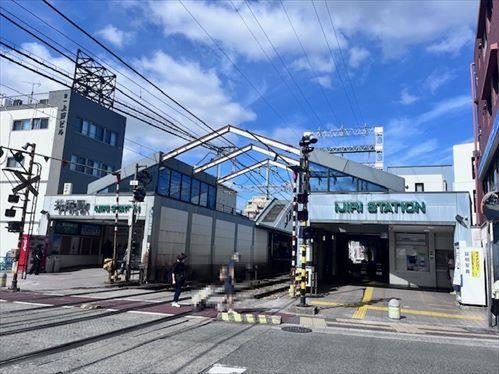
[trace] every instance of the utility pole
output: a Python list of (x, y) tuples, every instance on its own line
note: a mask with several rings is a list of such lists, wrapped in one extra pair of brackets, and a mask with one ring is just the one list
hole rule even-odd
[(297, 214), (297, 219), (299, 223), (298, 232), (298, 244), (300, 251), (300, 265), (301, 270), (300, 285), (300, 300), (299, 307), (307, 307), (306, 298), (307, 276), (306, 265), (307, 267), (307, 257), (311, 260), (311, 246), (312, 232), (309, 225), (308, 208), (308, 199), (310, 191), (309, 176), (310, 178), (309, 161), (309, 155), (315, 148), (310, 146), (318, 141), (310, 132), (305, 132), (303, 135), (299, 144), (301, 148), (300, 163), (298, 170), (298, 186), (297, 202), (299, 206)]
[[(34, 161), (36, 144), (32, 143), (27, 143), (25, 147), (27, 148), (31, 148), (29, 152), (25, 152), (29, 154), (29, 165), (27, 171), (27, 180), (26, 184), (24, 188), (24, 197), (22, 209), (22, 214), (20, 224), (18, 240), (18, 246), (15, 255), (14, 260), (15, 264), (12, 269), (13, 275), (12, 281), (11, 285), (10, 290), (15, 291), (19, 291), (18, 284), (17, 285), (18, 277), (18, 265), (23, 241), (24, 229), (25, 224), (30, 192), (32, 188), (29, 183), (32, 178)], [(23, 156), (19, 159), (22, 161)]]
[(113, 246), (113, 257), (111, 267), (109, 270), (109, 279), (110, 283), (114, 281), (116, 275), (117, 263), (117, 238), (118, 230), (119, 208), (119, 201), (120, 189), (121, 175), (118, 171), (112, 174), (116, 177), (115, 202), (115, 218), (114, 223)]
[(129, 224), (129, 230), (127, 251), (126, 260), (126, 268), (125, 279), (127, 283), (130, 279), (131, 273), (131, 254), (136, 248), (136, 242), (135, 223), (137, 215), (137, 203), (145, 201), (146, 191), (145, 187), (152, 179), (149, 173), (145, 170), (139, 173), (140, 168), (144, 168), (148, 166), (143, 166), (136, 163), (135, 168), (134, 179), (130, 181), (130, 186), (133, 186), (132, 210), (131, 215), (131, 220)]

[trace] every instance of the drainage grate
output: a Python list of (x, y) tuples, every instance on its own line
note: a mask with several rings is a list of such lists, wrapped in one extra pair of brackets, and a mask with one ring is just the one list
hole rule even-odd
[(287, 332), (300, 333), (308, 333), (312, 332), (312, 330), (308, 328), (299, 326), (285, 326), (287, 327), (282, 327), (282, 330)]

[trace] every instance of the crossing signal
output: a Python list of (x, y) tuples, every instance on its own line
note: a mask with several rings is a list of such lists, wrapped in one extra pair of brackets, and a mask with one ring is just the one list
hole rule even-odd
[(8, 202), (11, 203), (17, 204), (19, 201), (19, 195), (14, 194), (10, 194), (8, 197)]
[(145, 188), (142, 186), (137, 186), (133, 191), (133, 195), (134, 201), (139, 202), (143, 202), (145, 198), (146, 194)]
[(23, 223), (20, 221), (11, 221), (7, 223), (7, 226), (8, 232), (13, 232), (18, 233), (21, 231)]
[(5, 212), (5, 216), (10, 218), (15, 217), (16, 213), (15, 209), (11, 208), (10, 209), (6, 209)]

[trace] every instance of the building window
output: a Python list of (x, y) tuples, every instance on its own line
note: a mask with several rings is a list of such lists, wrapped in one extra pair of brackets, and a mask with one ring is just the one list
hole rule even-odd
[(115, 132), (98, 125), (91, 121), (83, 118), (78, 118), (77, 123), (76, 130), (83, 135), (87, 136), (93, 139), (116, 147), (118, 143), (118, 134)]
[(189, 203), (202, 206), (211, 209), (216, 209), (216, 198), (217, 190), (215, 186), (204, 183), (190, 176), (168, 168), (164, 168), (159, 170), (157, 189), (157, 194)]
[(169, 196), (170, 186), (170, 176), (171, 174), (170, 169), (164, 169), (160, 170), (158, 180), (158, 194), (165, 196)]
[(214, 186), (210, 185), (209, 184), (208, 195), (208, 208), (211, 209), (215, 209), (216, 205), (216, 189)]
[(199, 204), (200, 192), (200, 181), (196, 179), (193, 179), (191, 185), (191, 203), (194, 204), (198, 205)]
[(35, 118), (31, 119), (27, 119), (15, 120), (13, 123), (13, 128), (12, 126), (13, 131), (29, 130), (42, 129), (47, 129), (48, 127), (48, 118)]
[(101, 177), (106, 175), (114, 170), (113, 166), (104, 164), (103, 162), (96, 161), (72, 154), (70, 158), (70, 164), (69, 166), (70, 170), (82, 173), (96, 177)]
[(471, 170), (472, 178), (474, 181), (476, 177), (475, 172), (475, 159), (474, 155), (471, 159)]
[(24, 163), (24, 159), (21, 160), (21, 162), (16, 161), (14, 157), (8, 157), (7, 160), (7, 167), (10, 168), (21, 168)]
[(181, 175), (178, 171), (172, 170), (171, 174), (170, 191), (170, 197), (178, 200), (180, 199), (181, 187)]
[(201, 181), (200, 196), (199, 206), (200, 205), (206, 208), (208, 201), (208, 186), (206, 183), (202, 183)]
[(424, 183), (415, 183), (415, 191), (418, 192), (424, 192)]
[(191, 196), (191, 177), (190, 177), (186, 175), (182, 175), (182, 183), (181, 196), (181, 200), (185, 202), (190, 202)]

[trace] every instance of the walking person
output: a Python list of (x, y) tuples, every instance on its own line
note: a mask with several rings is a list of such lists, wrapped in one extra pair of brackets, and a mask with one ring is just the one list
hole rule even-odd
[(240, 261), (240, 255), (236, 251), (228, 262), (226, 267), (223, 267), (220, 276), (221, 280), (224, 280), (224, 288), (226, 296), (226, 299), (228, 307), (228, 312), (233, 314), (234, 310), (234, 305), (235, 283), (235, 264)]
[(185, 266), (184, 261), (187, 256), (183, 253), (182, 253), (176, 257), (178, 258), (172, 268), (172, 283), (175, 287), (175, 291), (173, 301), (171, 305), (178, 308), (180, 307), (180, 304), (178, 303), (181, 292), (185, 282), (186, 264)]
[(34, 272), (36, 276), (37, 275), (39, 274), (41, 263), (43, 253), (42, 252), (42, 247), (39, 243), (32, 252), (31, 256), (32, 258), (32, 265), (29, 272), (30, 276)]

